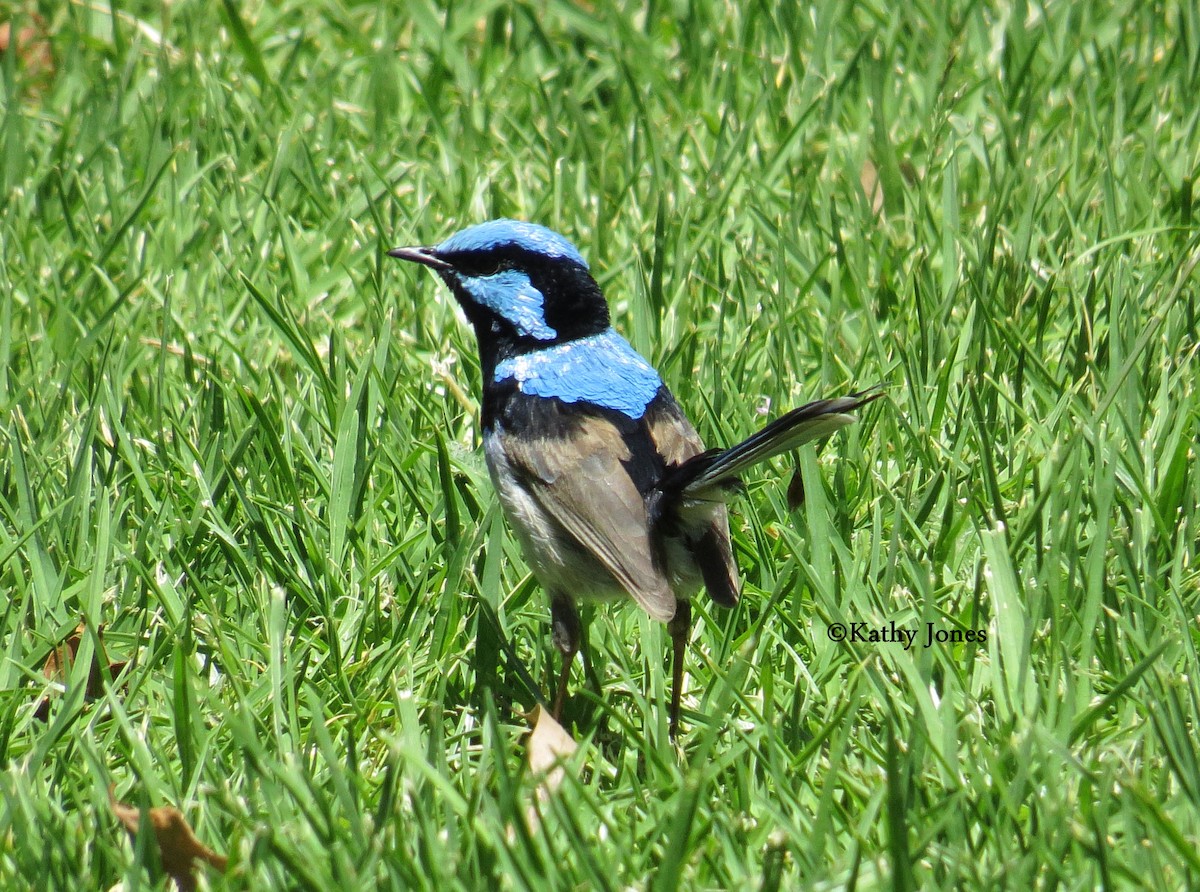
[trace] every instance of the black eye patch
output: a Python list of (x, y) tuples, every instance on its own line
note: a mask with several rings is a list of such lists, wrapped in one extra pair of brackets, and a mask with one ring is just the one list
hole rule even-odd
[(464, 252), (448, 259), (459, 273), (465, 276), (473, 278), (480, 278), (492, 276), (502, 271), (513, 268), (513, 261), (509, 258), (500, 256), (493, 252)]

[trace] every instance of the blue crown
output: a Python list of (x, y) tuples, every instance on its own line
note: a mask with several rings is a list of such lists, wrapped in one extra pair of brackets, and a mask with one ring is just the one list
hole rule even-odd
[(539, 224), (509, 219), (498, 219), (473, 226), (454, 234), (436, 247), (438, 253), (452, 254), (457, 252), (488, 251), (506, 247), (512, 247), (550, 258), (561, 258), (570, 260), (587, 269), (588, 265), (576, 247), (563, 236)]

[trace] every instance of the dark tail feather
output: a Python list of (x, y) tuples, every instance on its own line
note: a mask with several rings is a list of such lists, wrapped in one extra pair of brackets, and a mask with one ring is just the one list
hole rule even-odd
[(710, 450), (694, 457), (673, 470), (663, 482), (662, 489), (674, 492), (686, 499), (704, 499), (711, 496), (714, 489), (726, 490), (737, 484), (737, 476), (747, 468), (813, 440), (822, 438), (857, 420), (851, 413), (881, 396), (879, 385), (843, 397), (815, 401), (789, 411), (740, 443), (725, 450)]

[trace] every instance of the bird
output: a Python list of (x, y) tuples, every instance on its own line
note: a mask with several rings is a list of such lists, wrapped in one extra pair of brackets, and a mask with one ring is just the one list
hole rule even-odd
[(685, 651), (692, 619), (691, 598), (703, 586), (713, 602), (728, 609), (740, 598), (739, 570), (732, 550), (726, 501), (741, 488), (740, 474), (748, 468), (858, 420), (854, 412), (881, 395), (876, 387), (810, 403), (790, 410), (738, 444), (725, 449), (708, 449), (656, 369), (612, 326), (608, 304), (580, 250), (564, 236), (538, 223), (500, 218), (464, 228), (436, 245), (394, 248), (387, 255), (431, 268), (449, 288), (476, 334), (482, 375), (481, 422), (483, 452), (502, 510), (533, 573), (549, 597), (552, 642), (563, 657), (551, 714), (560, 720), (573, 661), (581, 646), (581, 623), (577, 603), (631, 599), (653, 619), (667, 624), (672, 644), (672, 686), (668, 728), (672, 740), (678, 734)]

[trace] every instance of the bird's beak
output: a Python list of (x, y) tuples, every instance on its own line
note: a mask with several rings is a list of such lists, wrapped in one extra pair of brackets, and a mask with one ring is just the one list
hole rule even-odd
[(415, 246), (413, 247), (400, 247), (387, 251), (388, 256), (421, 264), (438, 271), (451, 271), (454, 267), (436, 255), (434, 248), (428, 247)]

